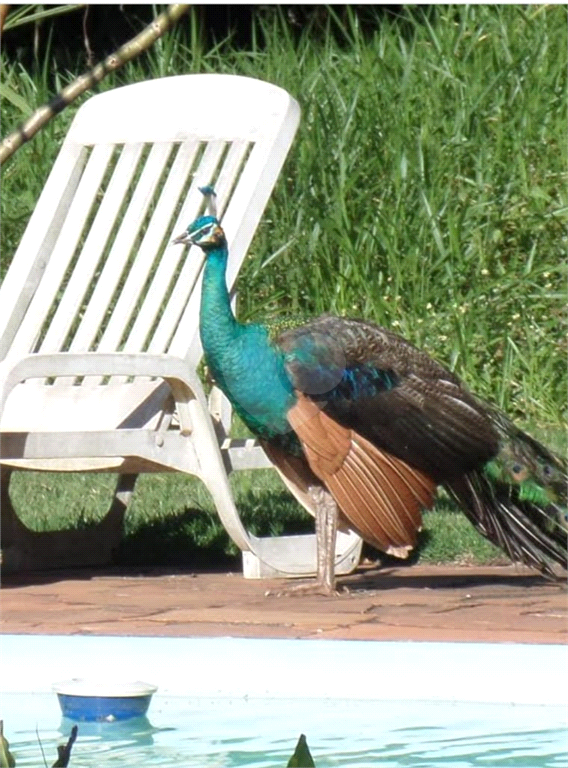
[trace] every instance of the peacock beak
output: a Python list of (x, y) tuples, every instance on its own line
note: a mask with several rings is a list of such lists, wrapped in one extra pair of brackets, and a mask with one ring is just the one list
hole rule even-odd
[(171, 241), (172, 245), (175, 244), (179, 244), (188, 245), (192, 243), (192, 241), (187, 231), (185, 231), (176, 237)]

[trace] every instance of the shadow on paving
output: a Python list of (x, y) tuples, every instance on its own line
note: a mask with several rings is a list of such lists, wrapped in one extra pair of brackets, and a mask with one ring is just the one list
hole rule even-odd
[(392, 573), (392, 569), (386, 569), (354, 575), (349, 582), (349, 589), (353, 591), (360, 590), (388, 590), (400, 588), (415, 589), (464, 589), (482, 586), (508, 586), (521, 587), (556, 586), (560, 589), (566, 589), (565, 579), (559, 577), (558, 581), (553, 581), (542, 576), (536, 572), (532, 575), (525, 572), (517, 574), (509, 572), (504, 574), (497, 569), (486, 573), (468, 573), (468, 568), (464, 566), (463, 573), (457, 574), (448, 574), (445, 566), (439, 566), (439, 574), (436, 566), (430, 566), (428, 574), (412, 575), (412, 565), (404, 567), (409, 569), (404, 575), (400, 575), (401, 565), (396, 568), (397, 573)]
[[(413, 576), (413, 565), (386, 567), (365, 565), (349, 576), (338, 579), (338, 588), (346, 587), (351, 594), (369, 591), (386, 591), (399, 589), (434, 590), (465, 590), (480, 587), (511, 587), (520, 588), (557, 587), (559, 591), (566, 591), (566, 580), (560, 577), (556, 583), (535, 573), (531, 574), (525, 570), (515, 573), (511, 567), (479, 568), (461, 567), (449, 565), (443, 566), (415, 566), (418, 572)], [(214, 574), (232, 574), (241, 577), (240, 557), (235, 557), (229, 563), (205, 562), (185, 567), (173, 564), (169, 566), (121, 566), (58, 569), (6, 574), (2, 579), (2, 588), (6, 589), (54, 583), (71, 580), (78, 581), (89, 581), (95, 578), (155, 578), (181, 575), (186, 576)], [(250, 580), (249, 584), (262, 585), (264, 581)]]

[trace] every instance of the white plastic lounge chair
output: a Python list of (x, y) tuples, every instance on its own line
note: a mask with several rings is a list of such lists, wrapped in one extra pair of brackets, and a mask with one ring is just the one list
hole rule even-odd
[[(230, 406), (215, 388), (208, 403), (196, 370), (202, 354), (198, 331), (202, 251), (169, 245), (171, 238), (196, 217), (205, 204), (198, 187), (212, 183), (231, 252), (227, 278), (232, 287), (299, 123), (299, 106), (284, 90), (259, 80), (225, 75), (185, 75), (138, 83), (93, 96), (78, 110), (0, 290), (0, 420), (3, 479), (3, 567), (10, 570), (107, 563), (120, 540), (123, 518), (138, 472), (182, 471), (199, 477), (208, 487), (225, 528), (244, 554), (243, 568), (247, 577), (304, 575), (315, 572), (315, 536), (258, 539), (248, 533), (239, 519), (228, 481), (229, 471), (270, 466), (262, 450), (251, 440), (229, 440)], [(33, 533), (16, 516), (8, 495), (9, 473), (13, 469), (118, 473), (118, 483), (109, 512), (96, 529)], [(338, 537), (338, 573), (351, 571), (359, 562), (361, 541), (353, 534)]]

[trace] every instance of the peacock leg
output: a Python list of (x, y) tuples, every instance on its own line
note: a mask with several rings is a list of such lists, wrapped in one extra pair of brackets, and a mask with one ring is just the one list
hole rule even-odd
[(316, 532), (316, 579), (289, 586), (277, 592), (277, 596), (296, 596), (304, 594), (322, 594), (328, 596), (337, 595), (335, 584), (335, 551), (337, 531), (338, 509), (334, 499), (321, 485), (309, 486), (309, 494), (315, 514)]
[(325, 594), (335, 594), (335, 555), (337, 531), (338, 508), (334, 498), (321, 486), (311, 486), (309, 491), (316, 508), (316, 520), (317, 566), (316, 582), (315, 587)]

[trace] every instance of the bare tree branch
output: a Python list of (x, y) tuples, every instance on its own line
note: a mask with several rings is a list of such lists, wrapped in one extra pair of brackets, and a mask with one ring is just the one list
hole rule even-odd
[(10, 5), (2, 4), (0, 6), (0, 36), (3, 30), (5, 20), (10, 8)]
[(117, 69), (146, 50), (187, 12), (189, 4), (172, 4), (137, 36), (122, 46), (91, 70), (68, 85), (47, 104), (41, 107), (14, 132), (0, 142), (0, 163), (4, 162), (21, 146), (30, 139), (51, 119), (80, 95), (102, 80), (108, 73)]

